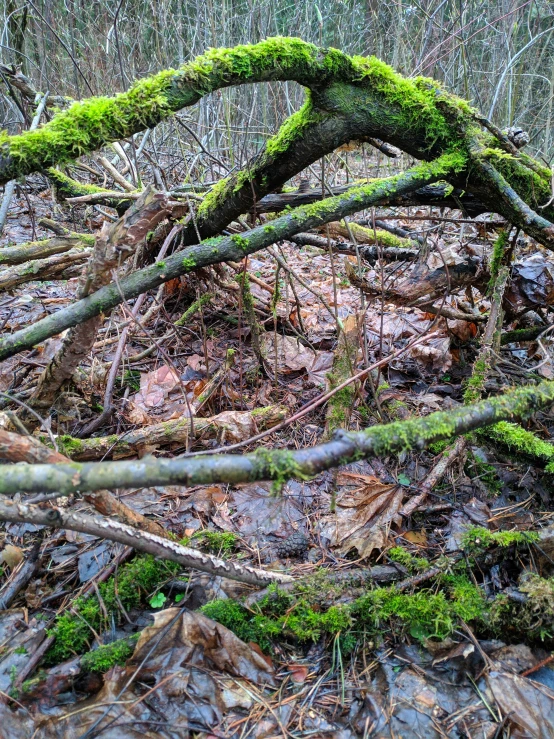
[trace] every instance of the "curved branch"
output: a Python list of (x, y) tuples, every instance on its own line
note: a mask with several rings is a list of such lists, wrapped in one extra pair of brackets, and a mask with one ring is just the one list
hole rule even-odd
[(360, 432), (337, 431), (329, 442), (295, 451), (261, 449), (254, 453), (242, 455), (220, 454), (169, 459), (148, 457), (130, 461), (74, 464), (0, 466), (0, 494), (11, 495), (22, 492), (67, 494), (109, 488), (127, 488), (160, 485), (196, 485), (222, 483), (234, 484), (262, 480), (276, 480), (279, 484), (293, 477), (306, 479), (328, 469), (364, 458), (395, 454), (415, 449), (421, 450), (436, 442), (454, 437), (502, 421), (527, 418), (537, 410), (554, 404), (554, 381), (545, 381), (536, 386), (518, 388), (498, 397), (451, 411), (433, 413), (426, 417), (372, 427)]
[(368, 135), (384, 134), (393, 143), (401, 137), (403, 129), (414, 128), (414, 141), (426, 142), (428, 159), (447, 146), (451, 129), (435, 104), (436, 88), (427, 89), (416, 80), (405, 79), (376, 58), (351, 57), (336, 49), (322, 49), (296, 38), (272, 38), (253, 45), (238, 46), (231, 49), (212, 49), (176, 70), (170, 69), (136, 82), (128, 91), (111, 98), (103, 97), (93, 98), (74, 104), (40, 129), (17, 136), (3, 136), (0, 140), (0, 183), (73, 159), (157, 124), (178, 110), (194, 104), (207, 94), (226, 87), (256, 82), (293, 80), (317, 93), (317, 107), (332, 114), (344, 114), (356, 102), (342, 94), (342, 111), (337, 86), (352, 85), (363, 94), (351, 119), (366, 130), (369, 116), (374, 123)]
[(421, 164), (399, 175), (375, 181), (367, 185), (353, 188), (345, 194), (326, 199), (314, 205), (296, 209), (270, 223), (243, 234), (223, 238), (209, 239), (132, 274), (120, 280), (118, 284), (111, 283), (85, 298), (11, 335), (0, 338), (0, 361), (65, 330), (113, 308), (125, 299), (131, 299), (172, 279), (201, 267), (222, 262), (239, 261), (246, 256), (294, 234), (333, 221), (399, 194), (406, 193), (442, 178), (463, 167), (466, 161), (458, 154), (442, 156), (434, 162)]
[[(0, 135), (0, 183), (69, 160), (157, 124), (179, 109), (192, 105), (214, 90), (254, 82), (295, 80), (309, 89), (309, 96), (302, 110), (290, 117), (247, 168), (217, 185), (208, 195), (200, 210), (196, 227), (192, 223), (183, 233), (184, 244), (196, 242), (197, 228), (202, 238), (216, 234), (230, 221), (266, 194), (319, 157), (351, 139), (377, 138), (397, 146), (419, 159), (430, 160), (454, 148), (468, 154), (476, 140), (482, 141), (482, 148), (503, 144), (488, 133), (476, 131), (479, 115), (463, 100), (446, 92), (439, 84), (424, 78), (404, 78), (375, 57), (351, 57), (338, 50), (321, 48), (294, 38), (272, 38), (257, 44), (225, 49), (212, 49), (176, 70), (167, 70), (137, 82), (126, 92), (111, 98), (94, 98), (75, 104), (38, 130), (15, 136)], [(529, 192), (525, 183), (531, 171), (536, 177), (534, 190), (541, 195), (550, 191), (551, 172), (521, 153), (496, 162), (496, 167), (525, 201)], [(493, 211), (499, 195), (497, 186), (483, 188), (471, 167), (454, 183), (463, 189), (479, 192), (484, 203)], [(544, 216), (554, 219), (554, 207), (549, 207)]]

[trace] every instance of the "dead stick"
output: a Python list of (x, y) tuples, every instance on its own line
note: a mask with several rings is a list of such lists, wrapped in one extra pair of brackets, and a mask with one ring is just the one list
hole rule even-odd
[(267, 571), (234, 562), (226, 561), (148, 532), (139, 530), (114, 520), (89, 515), (64, 512), (55, 508), (43, 509), (35, 505), (10, 502), (0, 502), (0, 520), (20, 522), (78, 531), (125, 544), (137, 550), (151, 554), (161, 559), (166, 559), (177, 562), (185, 567), (199, 570), (215, 575), (259, 586), (271, 583), (292, 582), (294, 578), (283, 573)]
[(454, 444), (439, 460), (429, 473), (421, 485), (421, 490), (420, 494), (410, 499), (403, 507), (400, 511), (400, 515), (408, 517), (422, 504), (434, 487), (438, 484), (449, 468), (458, 457), (462, 455), (466, 445), (466, 441), (465, 437), (459, 437)]
[[(71, 462), (69, 458), (59, 452), (49, 448), (32, 436), (23, 436), (0, 429), (0, 455), (11, 462), (44, 463), (58, 464)], [(147, 531), (162, 537), (168, 537), (164, 528), (127, 506), (107, 490), (100, 490), (94, 493), (89, 493), (82, 496), (102, 514), (118, 516), (121, 520), (130, 525), (143, 527)]]

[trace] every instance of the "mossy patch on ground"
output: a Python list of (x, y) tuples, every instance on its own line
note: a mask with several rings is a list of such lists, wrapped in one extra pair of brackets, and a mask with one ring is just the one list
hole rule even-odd
[(114, 641), (108, 644), (102, 645), (95, 649), (83, 655), (81, 659), (81, 666), (85, 671), (92, 672), (105, 673), (115, 665), (124, 665), (125, 661), (131, 656), (134, 650), (139, 634), (134, 634), (132, 636)]
[(99, 596), (79, 597), (74, 601), (70, 610), (60, 613), (56, 618), (54, 624), (48, 631), (48, 636), (55, 636), (55, 641), (46, 654), (45, 660), (46, 664), (56, 664), (77, 654), (81, 654), (89, 648), (97, 633), (112, 626), (112, 618), (119, 623), (123, 617), (122, 610), (128, 611), (147, 601), (149, 595), (178, 573), (181, 566), (174, 562), (157, 560), (151, 555), (137, 557), (119, 568), (116, 574), (98, 585)]

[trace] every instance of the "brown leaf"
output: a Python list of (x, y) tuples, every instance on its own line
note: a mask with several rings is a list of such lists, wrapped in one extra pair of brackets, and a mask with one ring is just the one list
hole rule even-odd
[(275, 355), (277, 351), (277, 371), (284, 373), (295, 372), (308, 369), (313, 365), (315, 355), (314, 351), (303, 346), (296, 338), (268, 332), (262, 335), (261, 340), (261, 347), (262, 353), (265, 359), (271, 367), (275, 367)]
[(543, 684), (534, 681), (517, 675), (504, 672), (491, 672), (487, 678), (488, 684), (503, 715), (507, 716), (509, 724), (514, 728), (510, 735), (522, 739), (529, 737), (536, 739), (554, 739), (554, 692)]
[(331, 545), (337, 547), (339, 553), (345, 554), (355, 548), (362, 558), (370, 555), (374, 548), (381, 549), (385, 546), (389, 526), (396, 519), (405, 493), (400, 486), (383, 484), (375, 476), (344, 472), (339, 474), (337, 481), (339, 485), (347, 483), (344, 490), (337, 497), (335, 513), (328, 516), (322, 525), (322, 533), (331, 539)]
[(23, 560), (24, 556), (22, 549), (14, 545), (6, 544), (4, 548), (0, 554), (0, 562), (4, 563), (12, 570)]
[(402, 537), (411, 543), (422, 546), (427, 546), (427, 538), (426, 533), (423, 528), (420, 532), (414, 531), (407, 531)]
[(293, 664), (287, 666), (290, 672), (291, 677), (293, 681), (298, 684), (304, 683), (309, 673), (309, 669), (303, 665), (297, 665)]
[(177, 608), (170, 608), (154, 614), (154, 625), (146, 628), (142, 631), (130, 663), (136, 665), (143, 664), (142, 675), (162, 678), (171, 671), (178, 670), (185, 665), (199, 665), (207, 669), (217, 669), (236, 677), (246, 678), (258, 685), (266, 684), (275, 685), (274, 670), (259, 653), (243, 642), (229, 629), (197, 612), (183, 611)]
[(161, 406), (169, 393), (179, 384), (180, 380), (179, 376), (175, 370), (167, 365), (163, 365), (152, 372), (142, 374), (140, 382), (140, 392), (135, 395), (135, 403), (141, 407), (146, 408), (151, 408)]

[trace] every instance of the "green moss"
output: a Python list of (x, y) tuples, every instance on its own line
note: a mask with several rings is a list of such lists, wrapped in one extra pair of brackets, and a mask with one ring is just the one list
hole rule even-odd
[(480, 620), (485, 616), (487, 607), (483, 591), (464, 575), (450, 575), (446, 574), (442, 576), (442, 580), (448, 587), (452, 603), (452, 609), (457, 616), (467, 622)]
[(94, 638), (94, 634), (112, 626), (111, 618), (119, 622), (122, 617), (121, 607), (128, 611), (145, 602), (152, 592), (159, 588), (166, 580), (176, 575), (180, 568), (177, 563), (157, 560), (151, 555), (139, 556), (120, 567), (117, 574), (98, 586), (102, 603), (102, 607), (96, 596), (78, 598), (73, 602), (71, 610), (58, 615), (52, 628), (48, 630), (48, 636), (55, 636), (55, 641), (46, 654), (45, 659), (46, 664), (56, 664), (86, 650)]
[(43, 169), (45, 165), (67, 162), (100, 147), (106, 142), (124, 138), (139, 128), (152, 127), (172, 111), (167, 97), (175, 74), (175, 70), (165, 70), (155, 75), (137, 82), (126, 92), (112, 98), (98, 97), (75, 103), (67, 110), (55, 116), (51, 121), (35, 131), (28, 131), (18, 136), (4, 137), (0, 142), (0, 146), (9, 144), (9, 153), (26, 171)]
[[(227, 194), (231, 180), (232, 178), (228, 177), (218, 181), (204, 197), (198, 209), (198, 217), (203, 219), (207, 217), (210, 213), (219, 207), (224, 200)], [(215, 242), (215, 238), (208, 241)]]
[(204, 306), (213, 300), (214, 296), (210, 293), (206, 293), (197, 300), (191, 304), (187, 310), (183, 313), (181, 317), (174, 322), (174, 326), (183, 326)]
[(379, 243), (386, 247), (403, 248), (411, 248), (415, 244), (409, 239), (400, 237), (382, 229), (376, 229), (365, 227), (355, 223), (349, 223), (347, 228), (346, 221), (341, 221), (341, 225), (351, 231), (356, 240), (360, 243), (366, 243), (368, 244)]
[(220, 555), (227, 555), (232, 553), (236, 548), (238, 540), (238, 535), (232, 532), (222, 532), (216, 531), (204, 530), (196, 532), (192, 537), (193, 540), (208, 551)]
[(546, 472), (554, 471), (548, 468), (554, 463), (554, 445), (540, 438), (533, 433), (524, 429), (519, 425), (507, 422), (499, 422), (485, 431), (477, 433), (481, 436), (506, 446), (509, 450), (522, 456), (542, 462), (547, 462)]
[(241, 250), (246, 251), (249, 246), (249, 240), (243, 237), (239, 234), (236, 234), (231, 237), (232, 242), (238, 246)]
[(484, 393), (486, 380), (490, 369), (490, 364), (485, 358), (481, 357), (476, 360), (473, 366), (472, 374), (467, 382), (463, 397), (464, 399), (464, 403), (468, 405), (479, 401)]
[(286, 593), (281, 596), (277, 588), (271, 588), (267, 599), (257, 604), (254, 611), (250, 611), (235, 601), (225, 600), (212, 601), (200, 609), (206, 616), (221, 623), (232, 631), (244, 641), (253, 641), (265, 650), (271, 649), (272, 642), (278, 639), (287, 638), (303, 643), (317, 640), (324, 634), (335, 635), (350, 628), (352, 623), (347, 606), (333, 606), (324, 612), (319, 612), (311, 608), (304, 599), (296, 600)]
[(416, 572), (424, 570), (429, 567), (429, 561), (425, 558), (420, 558), (416, 557), (402, 547), (398, 546), (390, 549), (387, 553), (391, 560), (400, 564), (411, 572)]
[(483, 527), (471, 527), (463, 535), (461, 539), (461, 548), (473, 554), (485, 551), (487, 549), (496, 546), (502, 547), (519, 546), (527, 546), (539, 540), (539, 533), (530, 531), (502, 531), (492, 532)]
[(439, 577), (440, 591), (422, 590), (413, 594), (399, 593), (392, 587), (371, 589), (348, 605), (335, 605), (325, 608), (320, 605), (322, 601), (332, 601), (338, 585), (329, 582), (324, 574), (312, 576), (312, 582), (300, 582), (293, 592), (283, 591), (277, 586), (270, 586), (266, 595), (250, 611), (235, 601), (223, 600), (212, 601), (201, 608), (203, 613), (235, 632), (241, 639), (258, 643), (264, 650), (271, 649), (272, 642), (285, 640), (303, 643), (318, 640), (321, 636), (346, 637), (351, 649), (358, 636), (367, 635), (377, 637), (388, 627), (399, 637), (404, 630), (419, 639), (435, 638), (442, 639), (450, 635), (462, 619), (471, 622), (482, 623), (486, 616), (486, 602), (480, 589), (463, 575), (443, 575)]
[(534, 573), (526, 572), (521, 575), (518, 590), (527, 597), (526, 603), (515, 602), (504, 595), (498, 596), (490, 607), (489, 621), (492, 633), (499, 636), (504, 640), (520, 640), (523, 633), (527, 642), (540, 641), (552, 644), (554, 637), (554, 578), (543, 578)]
[(490, 278), (487, 293), (491, 293), (497, 280), (499, 271), (506, 248), (509, 243), (509, 236), (508, 231), (504, 229), (500, 233), (494, 243), (489, 264)]
[(547, 202), (551, 196), (551, 173), (539, 164), (521, 152), (516, 156), (494, 147), (484, 148), (481, 156), (489, 161), (504, 177), (517, 192), (530, 206), (535, 208)]
[(192, 270), (196, 268), (196, 261), (192, 258), (188, 257), (184, 257), (182, 261), (183, 267), (184, 267), (188, 270)]
[(71, 458), (82, 453), (83, 447), (82, 441), (69, 435), (64, 435), (57, 437), (56, 442), (60, 453)]
[(309, 480), (310, 476), (303, 472), (293, 455), (290, 451), (277, 449), (272, 451), (262, 448), (255, 451), (256, 463), (264, 470), (264, 474), (259, 476), (273, 481), (272, 487), (275, 492), (279, 492), (287, 481), (292, 478), (303, 480)]
[(429, 450), (432, 454), (436, 455), (440, 454), (446, 450), (450, 446), (450, 441), (446, 440), (445, 441), (441, 441), (434, 443), (429, 446)]
[(121, 639), (105, 645), (100, 645), (98, 648), (83, 655), (81, 659), (81, 665), (84, 671), (92, 672), (105, 673), (115, 665), (119, 665), (123, 666), (126, 661), (133, 653), (136, 642), (140, 634), (136, 634), (129, 637)]
[(317, 111), (312, 104), (311, 97), (308, 92), (307, 98), (301, 109), (289, 117), (282, 125), (276, 135), (266, 141), (265, 152), (268, 157), (274, 159), (281, 154), (288, 151), (296, 140), (302, 137), (305, 131), (313, 125), (322, 121), (325, 117), (321, 111)]

